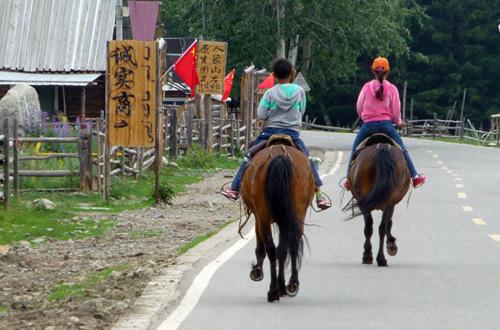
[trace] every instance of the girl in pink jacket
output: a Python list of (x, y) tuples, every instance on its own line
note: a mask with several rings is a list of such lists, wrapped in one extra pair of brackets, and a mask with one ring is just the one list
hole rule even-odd
[[(360, 93), (357, 102), (357, 112), (363, 122), (363, 124), (354, 142), (348, 168), (348, 172), (352, 161), (352, 156), (360, 143), (371, 135), (377, 133), (383, 133), (387, 135), (399, 144), (403, 150), (406, 161), (411, 174), (413, 187), (416, 188), (426, 183), (427, 177), (418, 174), (406, 148), (401, 138), (393, 124), (399, 127), (403, 127), (404, 123), (401, 118), (401, 104), (397, 87), (390, 83), (386, 78), (390, 70), (389, 61), (385, 58), (379, 57), (374, 60), (372, 66), (372, 70), (375, 76), (375, 79), (365, 84)], [(349, 183), (347, 179), (344, 183), (344, 189), (350, 190)]]

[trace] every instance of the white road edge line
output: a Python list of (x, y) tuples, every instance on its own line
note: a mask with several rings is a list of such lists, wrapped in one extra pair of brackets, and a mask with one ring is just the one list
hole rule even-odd
[[(214, 260), (204, 267), (200, 273), (196, 277), (183, 298), (177, 307), (167, 319), (160, 324), (157, 330), (176, 330), (187, 317), (197, 304), (215, 272), (237, 252), (249, 243), (255, 236), (255, 231), (253, 229), (245, 239), (239, 240), (232, 246), (225, 251)], [(337, 160), (333, 168), (328, 173), (321, 176), (322, 179), (335, 174), (340, 166), (343, 156), (343, 152), (339, 150)]]
[(343, 155), (343, 151), (338, 151), (338, 156), (335, 164), (333, 168), (326, 174), (321, 175), (320, 178), (323, 179), (329, 176), (334, 175), (340, 166), (342, 161)]
[(240, 239), (235, 244), (225, 251), (218, 257), (203, 268), (201, 272), (198, 274), (189, 288), (186, 294), (180, 303), (171, 315), (164, 321), (160, 325), (157, 329), (160, 330), (174, 330), (178, 328), (198, 303), (201, 296), (208, 285), (214, 273), (237, 252), (249, 243), (255, 235), (255, 231), (253, 229), (246, 239)]

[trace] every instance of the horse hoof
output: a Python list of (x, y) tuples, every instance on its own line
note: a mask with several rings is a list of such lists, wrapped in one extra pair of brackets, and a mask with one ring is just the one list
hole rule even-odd
[(373, 257), (371, 256), (363, 256), (362, 263), (367, 265), (371, 265), (373, 262)]
[(397, 246), (395, 242), (387, 242), (386, 249), (387, 247), (387, 252), (390, 256), (394, 256), (396, 255), (398, 250)]
[(386, 267), (388, 266), (387, 261), (388, 260), (377, 259), (377, 265), (380, 267)]
[(279, 301), (280, 299), (280, 295), (278, 291), (274, 291), (272, 292), (268, 292), (268, 296), (267, 299), (270, 303), (275, 301)]
[(258, 268), (256, 268), (251, 270), (250, 275), (251, 280), (256, 281), (261, 281), (263, 278), (263, 273), (262, 269)]
[(291, 283), (287, 285), (286, 290), (288, 296), (290, 297), (294, 297), (298, 294), (299, 288), (299, 284), (295, 283)]

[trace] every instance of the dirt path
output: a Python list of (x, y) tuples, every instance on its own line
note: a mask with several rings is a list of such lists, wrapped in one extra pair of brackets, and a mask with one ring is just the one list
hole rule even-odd
[[(177, 196), (171, 206), (167, 205), (113, 215), (105, 214), (83, 215), (79, 218), (111, 219), (117, 221), (117, 225), (103, 237), (71, 241), (58, 241), (43, 243), (39, 248), (32, 248), (28, 243), (14, 247), (5, 255), (0, 257), (0, 306), (7, 307), (6, 311), (0, 310), (0, 329), (104, 329), (114, 323), (133, 303), (142, 292), (151, 277), (173, 262), (178, 253), (177, 248), (201, 235), (207, 234), (228, 221), (237, 220), (240, 205), (232, 203), (217, 193), (220, 186), (231, 179), (227, 178), (233, 171), (223, 170), (199, 183), (188, 186), (188, 192)], [(85, 296), (74, 298), (70, 297), (49, 301), (48, 297), (58, 283), (62, 292), (72, 291)]]

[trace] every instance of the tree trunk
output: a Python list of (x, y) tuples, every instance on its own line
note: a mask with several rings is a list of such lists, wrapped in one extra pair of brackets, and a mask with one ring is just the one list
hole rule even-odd
[(311, 64), (312, 44), (312, 40), (310, 36), (306, 36), (304, 39), (302, 51), (302, 63), (301, 70), (304, 75), (307, 75), (310, 69)]
[(297, 34), (294, 38), (290, 40), (289, 57), (288, 57), (293, 66), (295, 66), (297, 61), (299, 44), (299, 34)]
[(284, 33), (285, 13), (285, 1), (283, 0), (276, 0), (277, 20), (277, 52), (276, 54), (278, 58), (285, 57), (286, 57), (286, 46)]

